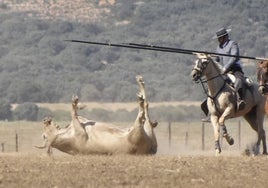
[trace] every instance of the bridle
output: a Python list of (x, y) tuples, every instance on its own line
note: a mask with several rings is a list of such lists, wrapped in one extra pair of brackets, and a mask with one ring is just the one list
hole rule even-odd
[[(192, 69), (194, 70), (198, 73), (197, 74), (198, 79), (194, 82), (199, 83), (201, 83), (203, 88), (204, 92), (208, 98), (212, 99), (213, 103), (217, 97), (223, 89), (224, 88), (226, 84), (226, 80), (221, 73), (219, 73), (215, 76), (212, 77), (208, 79), (202, 78), (203, 77), (203, 73), (207, 67), (207, 65), (211, 62), (206, 58), (201, 58), (203, 59), (198, 59), (196, 62), (196, 66)], [(205, 84), (214, 79), (218, 78), (218, 77), (222, 78), (224, 82), (224, 83), (220, 89), (218, 90), (214, 96), (209, 95), (208, 91), (205, 86)], [(212, 64), (216, 69), (216, 66), (214, 62), (212, 62)]]

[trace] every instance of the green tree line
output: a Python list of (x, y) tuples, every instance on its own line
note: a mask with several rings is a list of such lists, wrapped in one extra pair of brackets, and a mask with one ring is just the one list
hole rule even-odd
[[(0, 100), (0, 120), (5, 121), (17, 121), (21, 120), (30, 121), (42, 121), (46, 117), (52, 117), (56, 121), (71, 121), (71, 113), (66, 110), (58, 110), (52, 111), (47, 108), (42, 107), (38, 107), (35, 103), (27, 102), (17, 105), (13, 110), (11, 105), (7, 102), (3, 100)], [(180, 105), (176, 106), (164, 106), (154, 107), (149, 109), (152, 119), (161, 122), (185, 122), (200, 119), (201, 113), (199, 107), (195, 106), (189, 106)], [(107, 122), (134, 122), (138, 113), (138, 109), (136, 109), (129, 111), (125, 109), (121, 109), (114, 111), (98, 108), (94, 108), (91, 110), (86, 110), (79, 111), (79, 114), (87, 118), (100, 121)], [(169, 112), (167, 116), (167, 111)]]
[[(117, 0), (115, 4), (110, 6), (111, 13), (103, 19), (90, 23), (85, 23), (62, 20), (43, 20), (35, 16), (35, 11), (30, 18), (25, 13), (17, 12), (9, 12), (7, 6), (1, 3), (0, 10), (0, 98), (4, 100), (9, 104), (16, 103), (20, 104), (24, 103), (47, 102), (53, 103), (62, 102), (68, 102), (73, 94), (79, 95), (82, 101), (117, 102), (125, 102), (134, 101), (137, 88), (135, 77), (138, 73), (143, 75), (146, 82), (146, 87), (149, 99), (153, 102), (191, 100), (200, 100), (204, 98), (201, 86), (192, 82), (189, 75), (196, 57), (182, 54), (155, 52), (142, 50), (138, 50), (70, 43), (64, 40), (73, 39), (117, 43), (131, 42), (198, 50), (214, 51), (218, 42), (211, 39), (217, 29), (223, 26), (230, 26), (232, 30), (231, 37), (239, 42), (242, 55), (267, 57), (268, 41), (267, 29), (268, 25), (268, 15), (265, 0), (206, 0), (202, 1), (186, 0), (159, 0), (142, 2), (129, 0)], [(244, 68), (245, 74), (255, 80), (256, 67), (254, 62), (245, 61)], [(116, 24), (126, 20), (129, 24)]]

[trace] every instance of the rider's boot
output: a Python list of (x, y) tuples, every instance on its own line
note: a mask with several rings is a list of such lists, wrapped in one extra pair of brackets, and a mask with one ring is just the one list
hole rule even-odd
[(202, 122), (211, 122), (210, 118), (210, 114), (207, 114), (209, 115), (201, 119)]
[(238, 96), (237, 101), (237, 109), (239, 110), (243, 110), (244, 109), (246, 104), (244, 100), (244, 95), (243, 90), (241, 87), (238, 91), (238, 95), (237, 98)]
[(206, 117), (201, 119), (203, 123), (204, 122), (210, 122), (210, 116), (207, 104), (207, 99), (205, 99), (201, 104), (201, 108), (204, 113), (206, 116)]

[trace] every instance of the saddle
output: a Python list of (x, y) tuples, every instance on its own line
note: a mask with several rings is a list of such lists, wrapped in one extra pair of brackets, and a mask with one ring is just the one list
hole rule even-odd
[[(234, 88), (234, 83), (235, 85), (236, 78), (233, 74), (229, 73), (227, 73), (227, 77), (226, 80), (229, 85)], [(243, 82), (243, 87), (246, 88), (250, 88), (253, 84), (253, 80), (247, 77), (243, 77), (245, 78)]]
[(246, 77), (242, 80), (242, 86), (241, 90), (236, 91), (236, 90), (235, 87), (236, 77), (232, 74), (228, 73), (227, 75), (227, 79), (226, 79), (228, 84), (233, 88), (236, 92), (237, 100), (237, 110), (241, 110), (244, 109), (245, 105), (244, 98), (246, 94), (247, 89), (248, 90), (252, 92), (253, 82), (250, 78)]

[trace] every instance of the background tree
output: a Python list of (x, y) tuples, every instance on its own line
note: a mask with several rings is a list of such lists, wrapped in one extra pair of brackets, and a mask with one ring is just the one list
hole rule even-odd
[(0, 120), (11, 120), (12, 118), (12, 108), (11, 104), (6, 101), (2, 99), (1, 101), (0, 99)]
[[(70, 19), (64, 15), (55, 16), (52, 20), (42, 18), (36, 10), (32, 12), (13, 12), (8, 3), (0, 5), (0, 24), (1, 28), (0, 35), (0, 97), (12, 103), (37, 102), (68, 102), (73, 94), (78, 94), (81, 98), (90, 101), (105, 102), (128, 102), (136, 99), (130, 95), (136, 88), (135, 75), (142, 74), (147, 84), (150, 100), (155, 102), (193, 100), (202, 100), (204, 96), (201, 87), (193, 83), (189, 76), (195, 56), (172, 53), (165, 53), (142, 50), (127, 49), (72, 43), (65, 40), (72, 39), (117, 43), (126, 43), (133, 42), (137, 43), (209, 51), (215, 51), (217, 41), (210, 39), (221, 26), (232, 27), (231, 37), (240, 44), (241, 55), (268, 57), (268, 47), (267, 24), (268, 16), (264, 0), (247, 1), (241, 0), (224, 1), (220, 0), (210, 0), (196, 1), (192, 0), (168, 1), (157, 0), (153, 1), (123, 0), (118, 0), (112, 5), (106, 5), (107, 12), (102, 14), (94, 21)], [(255, 79), (256, 69), (256, 61), (242, 60), (246, 76)], [(83, 1), (83, 7), (94, 6), (96, 13), (104, 9), (91, 1)], [(29, 0), (13, 1), (11, 3), (23, 3)], [(42, 5), (47, 6), (47, 2), (37, 1)], [(72, 10), (66, 12), (73, 13), (77, 10)]]
[(33, 103), (27, 102), (28, 103), (24, 103), (17, 106), (14, 110), (13, 115), (15, 120), (21, 120), (36, 121), (38, 116), (38, 107), (37, 105)]

